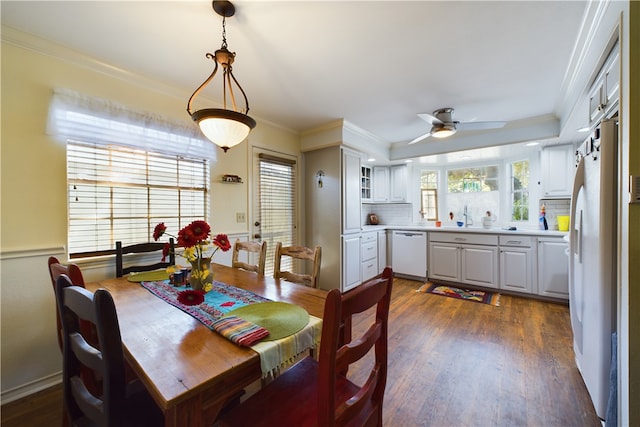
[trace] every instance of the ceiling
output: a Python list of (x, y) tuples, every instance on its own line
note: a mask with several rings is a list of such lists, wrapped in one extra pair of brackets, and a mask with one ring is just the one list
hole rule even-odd
[[(226, 32), (229, 50), (237, 53), (233, 71), (249, 97), (251, 116), (300, 133), (338, 119), (344, 119), (390, 147), (402, 147), (431, 127), (416, 115), (444, 107), (455, 107), (454, 119), (461, 121), (505, 121), (518, 124), (542, 119), (558, 122), (567, 71), (585, 11), (587, 1), (565, 1), (236, 1), (236, 15), (227, 19)], [(213, 64), (204, 55), (221, 47), (222, 19), (212, 11), (211, 1), (1, 1), (1, 24), (73, 49), (106, 64), (184, 93), (184, 102), (212, 70)], [(202, 93), (215, 102), (219, 89), (217, 80)], [(419, 153), (435, 141), (433, 137), (416, 144)], [(532, 126), (527, 139), (542, 138)]]

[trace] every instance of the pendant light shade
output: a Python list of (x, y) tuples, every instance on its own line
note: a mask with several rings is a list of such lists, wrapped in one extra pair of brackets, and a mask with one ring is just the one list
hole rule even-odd
[(255, 120), (245, 114), (239, 113), (231, 110), (219, 109), (203, 109), (195, 112), (191, 115), (194, 121), (196, 121), (205, 137), (221, 147), (225, 152), (230, 148), (240, 143), (245, 139), (256, 124)]
[[(247, 96), (232, 72), (232, 65), (236, 54), (227, 50), (226, 33), (226, 17), (234, 16), (235, 8), (229, 1), (212, 1), (214, 11), (223, 17), (223, 24), (222, 45), (220, 49), (216, 50), (215, 54), (207, 53), (206, 57), (215, 61), (215, 67), (211, 74), (196, 90), (191, 96), (188, 102), (187, 111), (193, 120), (197, 123), (205, 137), (222, 148), (225, 152), (230, 148), (242, 142), (256, 125), (255, 120), (248, 115), (249, 107)], [(223, 108), (208, 108), (192, 111), (192, 103), (194, 99), (214, 78), (220, 67), (222, 71), (222, 88)], [(234, 88), (239, 91), (244, 101), (244, 108), (238, 108)], [(227, 102), (229, 102), (231, 108), (227, 108)]]

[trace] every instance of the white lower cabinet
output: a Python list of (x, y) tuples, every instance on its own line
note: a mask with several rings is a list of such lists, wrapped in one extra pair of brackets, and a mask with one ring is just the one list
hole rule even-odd
[(361, 281), (365, 281), (377, 275), (378, 273), (378, 232), (371, 232), (361, 234)]
[(462, 268), (462, 274), (461, 283), (476, 285), (485, 287), (498, 288), (498, 252), (497, 247), (483, 246), (462, 245), (460, 250), (462, 258), (461, 262)]
[(377, 232), (378, 252), (378, 274), (382, 273), (386, 266), (388, 265), (387, 260), (387, 232), (384, 230), (382, 230)]
[(342, 254), (343, 258), (342, 263), (342, 290), (343, 292), (359, 285), (361, 281), (361, 259), (360, 255), (361, 247), (361, 238), (360, 234), (354, 234), (352, 235), (345, 235), (342, 239)]
[(565, 251), (568, 247), (568, 243), (561, 238), (538, 238), (538, 295), (565, 299), (569, 299), (568, 282), (568, 256)]
[(515, 234), (502, 234), (498, 235), (486, 234), (443, 232), (429, 232), (428, 254), (429, 258), (429, 279), (473, 285), (489, 288), (498, 288), (507, 291), (564, 299), (568, 299), (568, 258), (565, 252), (568, 245), (561, 236), (548, 236), (540, 237)]
[(502, 289), (525, 293), (535, 293), (537, 288), (536, 283), (536, 262), (535, 239), (530, 236), (499, 236), (500, 252), (500, 288)]
[(498, 288), (498, 259), (497, 236), (491, 235), (477, 235), (465, 233), (430, 233), (429, 253), (429, 278), (493, 288)]
[(429, 266), (428, 270), (430, 279), (436, 279), (459, 282), (461, 277), (459, 249), (459, 245), (455, 244), (436, 242), (431, 242), (429, 245), (429, 249), (428, 253), (429, 257)]

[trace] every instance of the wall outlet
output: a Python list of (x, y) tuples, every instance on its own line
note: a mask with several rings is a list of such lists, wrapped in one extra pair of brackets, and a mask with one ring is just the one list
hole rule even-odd
[(242, 223), (246, 222), (245, 212), (237, 212), (236, 215), (236, 222), (238, 223)]

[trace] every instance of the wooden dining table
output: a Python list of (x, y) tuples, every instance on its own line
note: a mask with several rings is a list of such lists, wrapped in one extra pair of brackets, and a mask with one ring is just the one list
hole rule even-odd
[[(259, 354), (251, 348), (237, 345), (210, 329), (189, 314), (157, 297), (138, 283), (129, 282), (125, 276), (86, 284), (91, 291), (101, 288), (107, 289), (114, 298), (125, 352), (125, 357), (165, 415), (165, 427), (202, 427), (212, 425), (221, 410), (228, 400), (249, 385), (262, 378), (262, 373)], [(272, 300), (291, 303), (303, 307), (312, 316), (322, 318), (326, 291), (258, 275), (254, 273), (213, 263), (214, 280), (247, 290)]]

